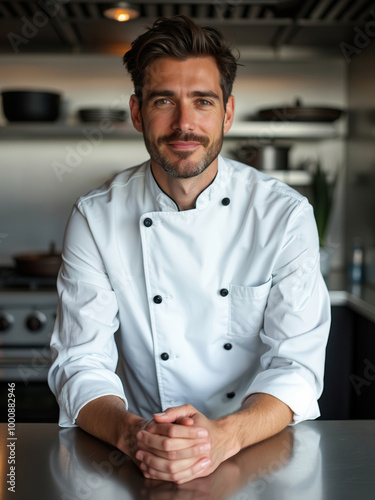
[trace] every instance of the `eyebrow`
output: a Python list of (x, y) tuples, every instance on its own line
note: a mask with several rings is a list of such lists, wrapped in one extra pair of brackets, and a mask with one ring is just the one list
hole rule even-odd
[[(220, 97), (214, 92), (209, 90), (201, 91), (196, 90), (188, 93), (188, 97), (203, 97), (201, 98), (207, 97), (220, 101)], [(149, 101), (157, 97), (173, 97), (177, 94), (174, 91), (170, 90), (156, 90), (152, 92), (147, 96), (147, 100)]]

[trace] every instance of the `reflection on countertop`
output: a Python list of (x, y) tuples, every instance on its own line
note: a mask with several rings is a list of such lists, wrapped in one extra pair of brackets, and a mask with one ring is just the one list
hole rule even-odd
[(59, 499), (64, 500), (188, 500), (272, 500), (351, 500), (356, 497), (365, 500), (372, 500), (375, 487), (375, 477), (373, 473), (375, 461), (375, 420), (319, 421), (305, 422), (289, 427), (274, 437), (246, 449), (222, 464), (216, 471), (209, 476), (191, 481), (182, 485), (145, 479), (131, 460), (114, 447), (108, 445), (77, 428), (62, 429), (56, 424), (17, 424), (11, 443), (15, 441), (15, 493), (8, 494), (6, 480), (10, 467), (7, 460), (9, 456), (8, 424), (0, 424), (0, 497), (5, 498), (37, 500)]
[(115, 498), (158, 500), (211, 499), (220, 500), (254, 498), (273, 498), (282, 499), (301, 498), (315, 500), (321, 497), (321, 464), (319, 431), (307, 427), (295, 437), (294, 428), (289, 427), (277, 435), (263, 442), (244, 450), (224, 463), (209, 476), (180, 485), (168, 482), (145, 480), (130, 459), (78, 429), (59, 430), (59, 448), (52, 450), (50, 460), (51, 472), (60, 491), (64, 491), (68, 498), (88, 498), (92, 499)]

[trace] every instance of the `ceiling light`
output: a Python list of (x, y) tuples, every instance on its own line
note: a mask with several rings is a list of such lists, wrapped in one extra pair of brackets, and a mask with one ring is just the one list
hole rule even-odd
[(110, 5), (104, 9), (103, 13), (105, 17), (121, 22), (127, 21), (138, 17), (140, 13), (137, 7), (126, 2), (118, 2)]

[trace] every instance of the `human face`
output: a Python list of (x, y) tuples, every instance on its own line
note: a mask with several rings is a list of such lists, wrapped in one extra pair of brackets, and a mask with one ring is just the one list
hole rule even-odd
[(141, 109), (134, 95), (131, 101), (132, 120), (136, 129), (143, 133), (146, 146), (151, 158), (153, 169), (161, 169), (170, 176), (176, 178), (190, 178), (200, 175), (208, 168), (217, 172), (217, 157), (221, 149), (224, 135), (229, 129), (233, 120), (233, 97), (230, 97), (225, 111), (219, 73), (215, 60), (210, 57), (196, 57), (183, 60), (170, 57), (156, 59), (149, 65), (143, 91), (143, 99)]

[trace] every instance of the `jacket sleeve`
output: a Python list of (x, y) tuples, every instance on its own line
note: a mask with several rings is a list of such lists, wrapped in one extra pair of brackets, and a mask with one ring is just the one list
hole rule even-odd
[(325, 351), (329, 333), (331, 314), (329, 295), (320, 271), (319, 244), (316, 224), (311, 206), (305, 199), (291, 217), (286, 227), (286, 231), (273, 267), (272, 284), (264, 316), (264, 325), (259, 336), (267, 348), (261, 359), (261, 371), (252, 382), (245, 398), (254, 393), (267, 393), (276, 397), (288, 405), (294, 413), (293, 423), (308, 419), (316, 419), (320, 414), (317, 401), (322, 393), (325, 357)]
[(59, 299), (57, 317), (51, 340), (52, 362), (48, 377), (49, 386), (56, 397), (60, 408), (59, 425), (65, 427), (73, 426), (81, 408), (90, 401), (104, 395), (116, 395), (126, 401), (121, 380), (115, 373), (118, 357), (114, 335), (119, 325), (117, 300), (105, 270), (101, 256), (93, 238), (87, 221), (79, 206), (75, 206), (68, 223), (64, 239), (62, 263), (57, 282), (58, 295)]

